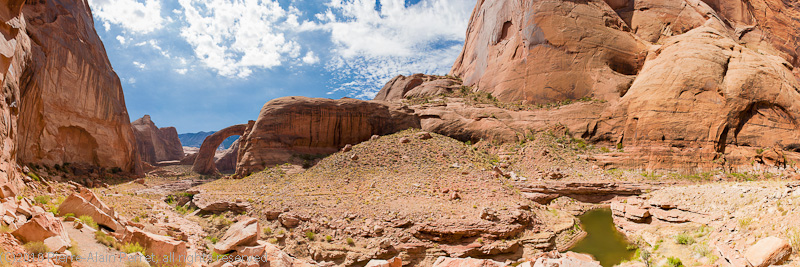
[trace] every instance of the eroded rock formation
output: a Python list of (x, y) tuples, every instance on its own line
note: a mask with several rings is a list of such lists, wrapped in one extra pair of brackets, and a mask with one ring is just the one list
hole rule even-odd
[(212, 134), (205, 138), (200, 149), (195, 158), (192, 170), (195, 172), (202, 174), (213, 174), (218, 173), (215, 163), (214, 157), (218, 147), (228, 137), (236, 135), (243, 135), (251, 126), (255, 122), (251, 121), (247, 124), (241, 124), (228, 127)]
[(433, 96), (451, 92), (461, 87), (461, 82), (455, 78), (421, 74), (415, 74), (410, 76), (399, 75), (391, 80), (379, 91), (373, 100), (390, 101), (402, 100), (408, 97), (415, 98)]
[(419, 129), (419, 119), (403, 106), (374, 101), (365, 101), (345, 98), (337, 100), (300, 97), (285, 97), (269, 101), (263, 107), (256, 122), (249, 126), (240, 140), (240, 150), (236, 174), (243, 177), (254, 171), (263, 169), (267, 166), (287, 162), (292, 156), (305, 155), (332, 154), (348, 144), (353, 144), (368, 140), (373, 135), (383, 135), (414, 127)]
[[(6, 17), (4, 35), (7, 43), (16, 42), (17, 46), (4, 80), (6, 104), (15, 114), (18, 108), (17, 129), (6, 129), (18, 134), (7, 134), (15, 142), (18, 160), (23, 163), (53, 165), (68, 162), (111, 168), (118, 167), (125, 171), (141, 173), (141, 166), (125, 104), (121, 85), (107, 58), (102, 42), (95, 32), (90, 8), (86, 2), (70, 0), (54, 0), (50, 1), (29, 1), (22, 9), (25, 20)], [(8, 64), (10, 50), (2, 48), (3, 66)], [(20, 1), (12, 1), (6, 4), (10, 10), (19, 9)], [(10, 121), (14, 117), (5, 117), (6, 126), (13, 125)], [(16, 30), (19, 34), (11, 39)]]
[(184, 151), (178, 136), (177, 130), (173, 127), (168, 127), (158, 128), (151, 119), (150, 115), (146, 115), (132, 123), (137, 144), (137, 148), (142, 160), (148, 163), (153, 164), (163, 161), (168, 161), (181, 160), (184, 156)]
[(646, 44), (630, 31), (624, 20), (617, 15), (605, 2), (599, 0), (585, 1), (563, 1), (557, 0), (535, 1), (519, 1), (504, 0), (500, 1), (480, 1), (472, 13), (464, 48), (450, 73), (462, 78), (465, 84), (493, 94), (503, 101), (522, 101), (541, 103), (592, 96), (596, 98), (612, 101), (623, 95), (637, 72), (646, 52)]
[[(718, 167), (722, 164), (742, 165), (757, 157), (756, 148), (772, 147), (778, 150), (792, 151), (797, 149), (800, 127), (797, 123), (800, 85), (798, 81), (798, 51), (800, 22), (791, 18), (800, 15), (800, 7), (789, 2), (769, 0), (649, 1), (610, 0), (570, 1), (549, 0), (545, 1), (480, 1), (473, 12), (464, 49), (450, 73), (462, 79), (465, 85), (487, 92), (506, 102), (541, 103), (588, 97), (608, 102), (600, 116), (570, 123), (573, 133), (599, 142), (616, 143), (627, 152), (595, 158), (603, 164), (649, 169), (668, 168), (701, 168)], [(470, 125), (460, 117), (442, 125)], [(395, 89), (382, 95), (402, 95), (406, 90)], [(796, 153), (786, 152), (786, 158), (798, 158)]]

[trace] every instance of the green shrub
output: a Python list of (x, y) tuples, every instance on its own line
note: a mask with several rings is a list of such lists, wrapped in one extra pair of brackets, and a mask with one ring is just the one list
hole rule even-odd
[(99, 229), (99, 228), (98, 224), (94, 221), (92, 217), (85, 215), (81, 215), (83, 216), (78, 217), (79, 220), (88, 226), (92, 227), (94, 229)]
[(51, 199), (51, 197), (47, 195), (42, 195), (38, 196), (35, 196), (34, 198), (34, 202), (40, 204), (46, 204), (50, 203)]
[(121, 250), (122, 246), (116, 241), (116, 239), (111, 236), (108, 235), (102, 231), (99, 230), (95, 232), (95, 239), (100, 243), (111, 248), (118, 249), (116, 250)]
[(269, 235), (273, 234), (272, 233), (272, 229), (269, 227), (265, 227), (263, 230), (264, 234)]
[(71, 243), (71, 247), (68, 249), (72, 254), (74, 256), (80, 256), (80, 252), (77, 241), (73, 240), (75, 239), (70, 239)]
[(311, 231), (307, 231), (306, 230), (305, 235), (307, 238), (308, 239), (313, 241), (315, 238), (315, 233)]
[(28, 172), (27, 175), (28, 176), (34, 180), (36, 181), (40, 181), (41, 180), (39, 176), (36, 174), (32, 172)]
[(686, 245), (690, 245), (695, 243), (695, 239), (691, 236), (685, 233), (682, 233), (675, 236), (675, 241), (677, 244)]
[(682, 262), (679, 258), (675, 257), (669, 257), (667, 260), (667, 266), (672, 267), (682, 267), (684, 266)]
[(208, 239), (212, 244), (216, 244), (219, 241), (217, 237), (215, 237), (207, 236), (206, 239)]
[(145, 249), (138, 243), (127, 243), (122, 246), (122, 250), (121, 251), (127, 254), (139, 252), (143, 254), (145, 254)]
[(352, 246), (352, 245), (356, 244), (355, 243), (353, 239), (348, 237), (346, 240), (346, 242), (347, 244)]
[(33, 254), (43, 254), (48, 252), (51, 250), (42, 242), (29, 242), (23, 245), (26, 251)]
[(332, 236), (328, 235), (327, 236), (326, 234), (325, 239), (327, 242), (331, 242), (332, 240)]

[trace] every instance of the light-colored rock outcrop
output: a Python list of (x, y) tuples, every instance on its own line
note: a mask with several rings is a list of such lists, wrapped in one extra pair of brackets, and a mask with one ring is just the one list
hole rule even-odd
[(178, 137), (177, 130), (173, 127), (168, 127), (158, 128), (148, 115), (137, 120), (132, 123), (139, 153), (143, 161), (151, 164), (155, 164), (162, 161), (166, 161), (181, 160), (184, 156), (183, 148)]
[(501, 267), (506, 265), (496, 261), (483, 259), (463, 258), (452, 258), (441, 256), (434, 262), (433, 267)]
[(792, 248), (788, 242), (778, 237), (768, 237), (760, 240), (745, 251), (744, 255), (753, 267), (765, 267), (780, 264), (787, 259), (788, 259), (792, 252)]
[(254, 171), (276, 164), (287, 162), (294, 155), (315, 154), (332, 154), (347, 144), (354, 144), (368, 140), (373, 135), (384, 135), (413, 127), (419, 128), (418, 118), (402, 106), (383, 102), (346, 99), (333, 100), (329, 99), (298, 97), (284, 97), (269, 101), (263, 107), (256, 122), (249, 127), (240, 139), (240, 153), (236, 174), (240, 176), (245, 176)]
[(220, 240), (214, 246), (214, 252), (221, 254), (225, 254), (235, 249), (239, 246), (252, 246), (257, 245), (257, 242), (260, 231), (260, 225), (257, 219), (253, 218), (241, 218), (238, 222), (230, 226), (230, 227)]
[(164, 236), (151, 233), (132, 227), (126, 227), (125, 234), (121, 240), (125, 243), (137, 243), (148, 249), (148, 255), (151, 253), (155, 255), (154, 259), (157, 261), (156, 266), (180, 266), (187, 262), (187, 249), (186, 242), (180, 241), (168, 236)]
[(109, 228), (114, 231), (124, 230), (124, 225), (120, 223), (116, 217), (115, 213), (92, 194), (80, 194), (76, 193), (67, 197), (58, 208), (60, 215), (71, 213), (77, 216), (90, 216), (98, 224)]
[(17, 134), (14, 139), (19, 161), (26, 163), (52, 165), (66, 163), (79, 163), (108, 168), (120, 168), (126, 172), (141, 173), (141, 165), (120, 82), (107, 57), (102, 43), (94, 29), (94, 24), (89, 6), (85, 2), (72, 0), (30, 1), (22, 9), (26, 20), (26, 35), (19, 34), (21, 44), (26, 47), (19, 49), (4, 82), (10, 89), (20, 91), (7, 96), (20, 96), (20, 98), (10, 97), (5, 101), (18, 107), (19, 113)]

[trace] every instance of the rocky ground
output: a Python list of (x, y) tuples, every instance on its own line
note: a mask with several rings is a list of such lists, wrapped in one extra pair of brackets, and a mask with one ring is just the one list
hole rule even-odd
[[(441, 266), (543, 264), (547, 261), (568, 262), (583, 256), (574, 254), (541, 254), (546, 252), (564, 251), (584, 234), (576, 217), (591, 208), (612, 207), (618, 228), (636, 245), (637, 255), (624, 266), (667, 265), (672, 257), (688, 265), (738, 266), (743, 262), (755, 262), (752, 246), (764, 239), (775, 244), (798, 247), (800, 226), (793, 223), (798, 205), (792, 169), (758, 168), (759, 172), (734, 173), (719, 171), (696, 173), (651, 172), (600, 168), (588, 158), (625, 149), (594, 146), (570, 135), (564, 127), (556, 126), (547, 131), (532, 133), (519, 143), (465, 142), (418, 130), (408, 130), (351, 145), (330, 156), (297, 155), (296, 163), (274, 166), (240, 179), (196, 175), (187, 164), (152, 168), (145, 178), (135, 179), (72, 166), (25, 168), (31, 175), (14, 203), (29, 203), (41, 212), (53, 211), (54, 219), (70, 221), (63, 224), (71, 240), (80, 241), (70, 250), (84, 255), (96, 252), (119, 252), (134, 239), (142, 242), (144, 251), (179, 251), (190, 254), (245, 255), (264, 252), (286, 265), (363, 266), (378, 260), (412, 266)], [(109, 217), (89, 212), (107, 237), (95, 238), (95, 229), (59, 208), (76, 200), (76, 194)], [(4, 251), (27, 251), (20, 240), (7, 234)], [(8, 233), (34, 219), (12, 220)], [(85, 174), (104, 177), (108, 183), (84, 178)], [(798, 260), (794, 253), (781, 261), (791, 265)], [(490, 259), (471, 263), (466, 257)], [(75, 266), (92, 266), (82, 262), (74, 262)]]

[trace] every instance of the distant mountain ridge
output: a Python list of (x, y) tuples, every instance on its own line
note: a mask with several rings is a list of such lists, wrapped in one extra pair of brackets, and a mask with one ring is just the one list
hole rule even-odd
[[(210, 131), (206, 132), (202, 131), (195, 133), (183, 133), (178, 135), (182, 145), (188, 147), (194, 147), (199, 148), (202, 144), (206, 137), (216, 132)], [(226, 149), (230, 147), (240, 136), (231, 136), (223, 141), (223, 142), (219, 149)]]

